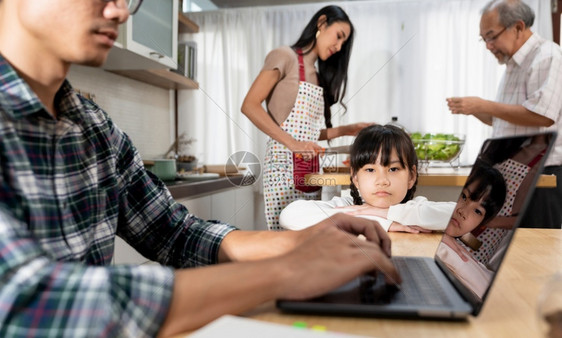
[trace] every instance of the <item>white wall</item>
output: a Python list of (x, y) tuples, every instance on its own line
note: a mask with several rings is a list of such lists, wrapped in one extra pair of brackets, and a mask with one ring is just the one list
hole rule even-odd
[(119, 127), (128, 134), (144, 159), (162, 157), (173, 141), (174, 135), (172, 91), (167, 90), (117, 75), (98, 68), (72, 66), (68, 78), (74, 88), (95, 95), (94, 101), (102, 107)]
[[(98, 104), (109, 114), (116, 124), (130, 136), (142, 157), (146, 159), (162, 156), (172, 143), (174, 138), (174, 112), (173, 91), (160, 88), (95, 68), (75, 66), (71, 70), (68, 79), (76, 89), (95, 95), (94, 101)], [(263, 209), (254, 210), (256, 196), (253, 195), (253, 189), (239, 189), (236, 199), (236, 208), (229, 206), (228, 199), (223, 203), (215, 203), (215, 213), (204, 211), (211, 208), (211, 196), (206, 196), (194, 210), (197, 216), (206, 219), (212, 218), (221, 220), (246, 229), (266, 229)], [(131, 257), (128, 248), (119, 243), (118, 254), (127, 262), (127, 257)], [(197, 110), (192, 106), (185, 106), (191, 112)], [(133, 261), (137, 262), (138, 257), (134, 256)], [(261, 194), (258, 202), (262, 201)], [(256, 217), (260, 220), (255, 221)]]

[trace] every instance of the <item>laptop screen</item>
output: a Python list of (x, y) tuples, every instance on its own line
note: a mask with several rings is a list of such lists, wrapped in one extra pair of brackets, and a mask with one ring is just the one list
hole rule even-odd
[(543, 164), (555, 138), (555, 133), (543, 133), (534, 135), (489, 139), (485, 141), (463, 188), (435, 256), (436, 261), (455, 286), (473, 306), (475, 316), (480, 310), (483, 302), (497, 273), (516, 228), (520, 223), (539, 176), (542, 171)]

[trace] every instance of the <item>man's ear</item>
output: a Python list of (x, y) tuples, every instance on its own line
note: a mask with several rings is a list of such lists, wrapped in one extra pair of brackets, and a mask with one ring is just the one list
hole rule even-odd
[(518, 20), (514, 25), (515, 28), (517, 32), (521, 32), (523, 31), (527, 28), (525, 24), (522, 20)]
[(417, 168), (415, 165), (411, 168), (413, 169), (410, 171), (408, 183), (408, 190), (412, 188), (414, 185), (416, 181), (417, 175)]

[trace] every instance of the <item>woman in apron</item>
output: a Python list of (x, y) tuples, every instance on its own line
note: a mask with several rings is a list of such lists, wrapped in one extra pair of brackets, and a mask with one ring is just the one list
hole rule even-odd
[[(281, 230), (278, 220), (281, 210), (291, 202), (297, 199), (321, 199), (320, 187), (304, 186), (304, 173), (318, 170), (318, 156), (324, 149), (316, 143), (320, 140), (327, 140), (346, 135), (356, 135), (368, 123), (359, 123), (332, 128), (330, 107), (338, 102), (344, 106), (342, 100), (346, 90), (348, 65), (353, 39), (353, 27), (346, 13), (339, 6), (327, 6), (318, 11), (306, 26), (299, 39), (294, 45), (280, 47), (270, 52), (266, 58), (264, 67), (252, 85), (244, 101), (241, 110), (258, 128), (270, 137), (267, 144), (263, 175), (264, 193), (267, 225), (270, 230)], [(267, 103), (267, 113), (263, 108), (262, 103), (265, 99)], [(318, 62), (318, 72), (314, 66)]]

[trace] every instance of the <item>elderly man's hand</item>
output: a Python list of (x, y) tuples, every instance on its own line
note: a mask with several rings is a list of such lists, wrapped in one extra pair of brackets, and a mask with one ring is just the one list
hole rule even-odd
[(478, 97), (454, 97), (446, 99), (449, 110), (454, 114), (473, 115), (478, 114), (484, 112), (484, 107), (487, 101)]

